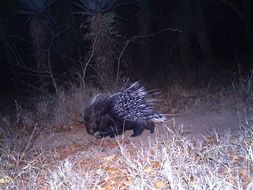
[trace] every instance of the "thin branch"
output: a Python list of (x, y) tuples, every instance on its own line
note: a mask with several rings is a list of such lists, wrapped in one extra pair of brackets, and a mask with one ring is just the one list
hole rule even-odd
[(241, 12), (237, 5), (233, 2), (229, 0), (220, 0), (221, 2), (231, 7), (232, 10), (239, 16), (241, 20), (244, 20), (244, 15), (243, 17), (242, 10)]
[(48, 65), (49, 73), (51, 79), (57, 95), (58, 95), (58, 89), (57, 84), (55, 80), (52, 72), (51, 63), (50, 57), (51, 55), (51, 50), (54, 40), (56, 37), (57, 36), (53, 36), (53, 37), (50, 44), (48, 51), (48, 55), (47, 57), (48, 61)]
[(91, 60), (94, 55), (95, 50), (95, 46), (97, 41), (98, 36), (96, 36), (94, 40), (91, 54), (86, 64), (85, 63), (85, 67), (83, 73), (83, 79), (85, 77), (87, 70), (87, 68)]
[(73, 22), (74, 24), (74, 18), (72, 22), (70, 25), (60, 32), (56, 33), (58, 34), (53, 35), (49, 48), (47, 54), (48, 52), (47, 60), (48, 58), (48, 64), (49, 74), (51, 79), (57, 95), (59, 94), (57, 84), (55, 79), (53, 75), (53, 71), (52, 70), (50, 57), (51, 55), (51, 50), (55, 39), (62, 34), (72, 27)]
[(119, 56), (117, 63), (117, 75), (116, 79), (118, 82), (119, 77), (120, 63), (123, 55), (125, 51), (131, 42), (132, 42), (139, 39), (147, 38), (155, 36), (164, 32), (171, 31), (174, 33), (177, 32), (182, 32), (182, 31), (176, 28), (167, 28), (160, 30), (153, 33), (152, 33), (145, 35), (138, 35), (134, 36), (128, 40), (126, 41), (125, 45), (122, 50)]

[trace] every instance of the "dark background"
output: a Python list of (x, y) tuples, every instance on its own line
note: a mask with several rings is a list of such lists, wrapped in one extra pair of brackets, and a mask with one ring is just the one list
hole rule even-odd
[(237, 74), (243, 74), (250, 71), (253, 58), (253, 35), (252, 31), (253, 19), (252, 15), (253, 1), (249, 0), (199, 0), (159, 1), (155, 0), (137, 1), (70, 1), (65, 0), (47, 1), (30, 1), (0, 0), (0, 87), (1, 97), (20, 96), (32, 93), (56, 93), (59, 89), (68, 87), (73, 84), (80, 86), (91, 84), (104, 88), (117, 79), (129, 78), (133, 80), (161, 81), (172, 80), (190, 80), (193, 85), (204, 78), (211, 78), (217, 76), (221, 81)]

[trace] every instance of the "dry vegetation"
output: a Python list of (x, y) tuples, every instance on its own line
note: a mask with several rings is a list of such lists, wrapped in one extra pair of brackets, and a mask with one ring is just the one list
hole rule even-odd
[[(237, 134), (228, 134), (221, 135), (217, 133), (204, 137), (200, 140), (192, 137), (184, 137), (179, 134), (171, 134), (168, 130), (168, 134), (158, 135), (146, 145), (136, 146), (129, 140), (115, 139), (117, 140), (102, 140), (91, 146), (72, 145), (67, 147), (62, 147), (53, 151), (41, 151), (31, 153), (30, 151), (19, 153), (6, 148), (2, 154), (1, 159), (1, 177), (0, 181), (1, 185), (5, 189), (115, 189), (245, 189), (249, 190), (253, 188), (253, 177), (252, 173), (253, 159), (253, 129), (252, 125)], [(113, 150), (110, 154), (104, 149), (109, 149)]]
[[(232, 87), (230, 93), (234, 93), (237, 98), (236, 104), (238, 109), (248, 104), (244, 110), (246, 120), (241, 122), (240, 131), (232, 132), (222, 132), (214, 131), (201, 137), (188, 136), (182, 135), (183, 128), (172, 130), (169, 125), (163, 124), (166, 130), (163, 134), (156, 133), (154, 138), (148, 139), (147, 143), (137, 144), (133, 143), (131, 138), (125, 136), (112, 139), (93, 140), (86, 144), (72, 144), (55, 148), (40, 149), (33, 147), (33, 140), (38, 132), (43, 119), (48, 118), (46, 126), (65, 126), (75, 125), (74, 120), (81, 116), (67, 114), (72, 113), (78, 113), (84, 105), (79, 102), (85, 102), (93, 90), (85, 91), (71, 90), (71, 94), (62, 93), (61, 96), (52, 100), (53, 107), (49, 100), (37, 103), (38, 108), (36, 114), (32, 114), (35, 121), (30, 122), (35, 127), (27, 135), (17, 126), (25, 125), (21, 121), (22, 114), (29, 115), (17, 107), (17, 111), (15, 123), (16, 129), (20, 132), (8, 130), (14, 123), (2, 116), (1, 123), (3, 130), (2, 135), (10, 140), (1, 146), (0, 165), (0, 189), (50, 189), (54, 190), (63, 189), (106, 189), (166, 189), (181, 190), (185, 189), (200, 190), (206, 189), (233, 190), (253, 190), (253, 120), (251, 106), (249, 101), (252, 96), (252, 76)], [(239, 102), (240, 97), (244, 97), (247, 92), (246, 101)], [(42, 119), (34, 116), (43, 116), (42, 112), (49, 115)], [(178, 88), (177, 89), (182, 95), (187, 96), (187, 94)], [(166, 102), (172, 106), (172, 102)]]

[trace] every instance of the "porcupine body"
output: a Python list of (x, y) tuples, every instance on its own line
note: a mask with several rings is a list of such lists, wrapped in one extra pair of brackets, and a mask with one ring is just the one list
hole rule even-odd
[(113, 137), (120, 135), (127, 130), (133, 130), (132, 137), (138, 136), (146, 129), (153, 133), (155, 125), (154, 122), (162, 122), (166, 119), (163, 116), (153, 111), (153, 106), (157, 100), (153, 99), (148, 99), (149, 93), (145, 89), (139, 82), (136, 82), (131, 84), (127, 83), (122, 89), (117, 92), (110, 95), (99, 95), (93, 98), (92, 100), (84, 111), (84, 123), (86, 127), (88, 134), (94, 135), (99, 138), (108, 136)]

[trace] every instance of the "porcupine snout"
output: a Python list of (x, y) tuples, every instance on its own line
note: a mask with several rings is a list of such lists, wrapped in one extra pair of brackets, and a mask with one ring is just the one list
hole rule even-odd
[(86, 130), (88, 134), (93, 135), (96, 131), (96, 126), (93, 120), (91, 115), (89, 115), (88, 110), (85, 110), (84, 115), (84, 124), (86, 128)]
[(83, 118), (84, 118), (83, 122), (84, 120), (84, 126), (85, 124), (87, 133), (91, 135), (95, 135), (96, 132), (99, 131), (99, 130), (101, 126), (101, 118), (100, 113), (96, 111), (96, 109), (92, 106), (88, 107), (84, 110)]

